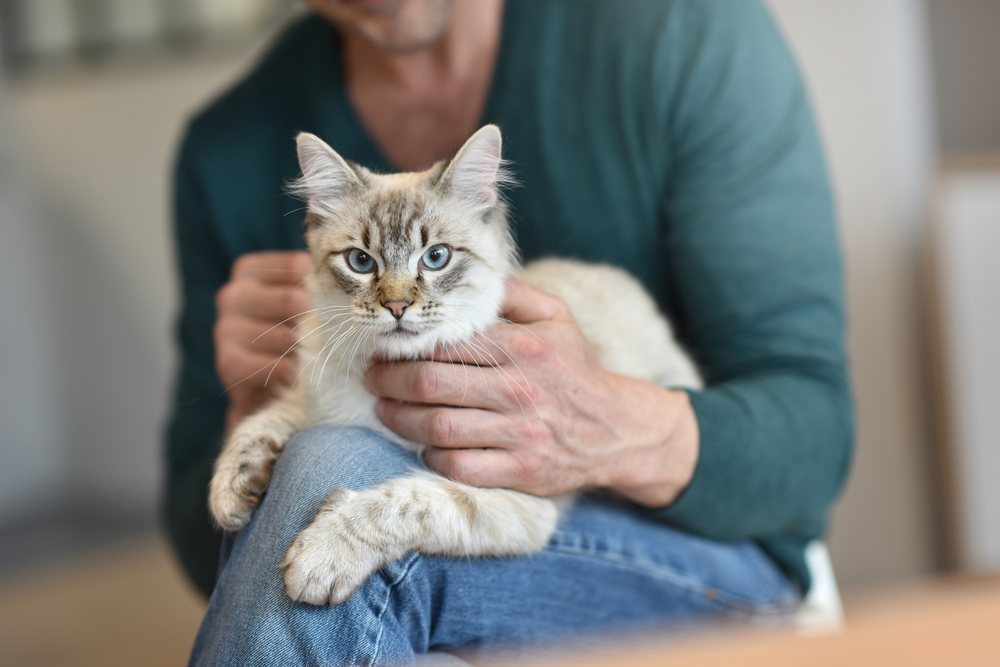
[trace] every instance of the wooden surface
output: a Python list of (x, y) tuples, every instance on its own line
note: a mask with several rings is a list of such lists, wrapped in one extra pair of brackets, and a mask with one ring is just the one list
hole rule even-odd
[[(731, 630), (689, 638), (673, 633), (669, 641), (657, 638), (610, 643), (598, 650), (535, 663), (522, 658), (516, 664), (576, 667), (650, 667), (657, 665), (704, 667), (833, 667), (878, 665), (1000, 667), (1000, 576), (917, 582), (880, 590), (846, 593), (847, 631), (835, 636), (802, 639), (782, 630)], [(46, 567), (16, 578), (0, 579), (0, 665), (16, 667), (94, 667), (184, 665), (204, 607), (182, 576), (160, 540), (148, 539)]]
[(859, 666), (954, 667), (1000, 667), (1000, 577), (963, 578), (955, 578), (902, 585), (896, 588), (855, 593), (846, 597), (847, 625), (843, 633), (822, 637), (799, 637), (787, 631), (741, 631), (666, 644), (653, 641), (610, 656), (571, 655), (561, 660), (533, 663), (519, 662), (522, 667), (531, 664), (548, 667), (651, 667), (664, 665), (690, 667), (851, 667)]
[(182, 578), (173, 560), (160, 539), (147, 539), (93, 552), (83, 557), (52, 564), (16, 577), (0, 580), (0, 665), (14, 667), (178, 667), (185, 665), (204, 609), (202, 602)]

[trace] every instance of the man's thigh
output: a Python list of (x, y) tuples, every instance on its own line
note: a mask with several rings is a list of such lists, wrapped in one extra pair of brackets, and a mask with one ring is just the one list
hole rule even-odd
[(798, 597), (790, 583), (754, 543), (722, 544), (696, 537), (652, 521), (641, 509), (605, 496), (582, 497), (563, 517), (547, 547), (535, 555), (513, 558), (456, 558), (411, 554), (379, 571), (343, 605), (318, 608), (292, 602), (285, 596), (280, 562), (295, 536), (312, 521), (326, 494), (334, 487), (361, 489), (402, 474), (420, 464), (415, 457), (365, 428), (315, 427), (295, 436), (278, 462), (266, 497), (247, 530), (227, 543), (220, 580), (201, 631), (195, 654), (239, 656), (243, 665), (279, 661), (402, 662), (431, 649), (487, 649), (692, 621), (714, 615), (740, 616), (785, 614), (795, 607)]
[(738, 620), (788, 617), (798, 605), (799, 595), (788, 579), (756, 545), (750, 542), (731, 544), (712, 542), (657, 523), (635, 507), (607, 497), (591, 496), (579, 500), (560, 521), (559, 528), (543, 551), (528, 557), (461, 559), (420, 555), (409, 566), (408, 576), (418, 585), (402, 587), (394, 602), (396, 615), (428, 613), (434, 619), (426, 640), (428, 647), (473, 647), (492, 648), (603, 633), (625, 632), (693, 622), (715, 616)]

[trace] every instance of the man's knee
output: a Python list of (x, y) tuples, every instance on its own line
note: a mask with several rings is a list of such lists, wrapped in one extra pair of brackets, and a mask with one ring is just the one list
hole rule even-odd
[(311, 491), (325, 493), (333, 488), (364, 489), (401, 474), (421, 465), (414, 455), (380, 435), (366, 428), (335, 425), (318, 425), (299, 432), (290, 438), (275, 465), (269, 493), (273, 493), (290, 485), (299, 493)]

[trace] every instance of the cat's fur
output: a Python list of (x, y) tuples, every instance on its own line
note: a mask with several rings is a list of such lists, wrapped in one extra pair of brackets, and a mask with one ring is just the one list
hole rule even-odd
[[(297, 353), (302, 372), (298, 381), (280, 397), (239, 424), (230, 435), (217, 462), (210, 492), (211, 511), (222, 528), (236, 530), (246, 526), (268, 483), (272, 464), (293, 432), (320, 423), (364, 425), (418, 454), (425, 447), (391, 432), (375, 415), (376, 398), (363, 387), (364, 370), (374, 354), (387, 359), (424, 358), (437, 348), (461, 345), (497, 323), (507, 276), (514, 273), (526, 282), (564, 299), (606, 369), (666, 386), (700, 387), (700, 379), (692, 363), (675, 342), (668, 325), (642, 287), (622, 270), (563, 260), (543, 260), (519, 269), (499, 189), (505, 182), (499, 129), (488, 125), (475, 134), (450, 162), (436, 164), (425, 172), (379, 175), (347, 162), (314, 135), (300, 134), (297, 141), (303, 177), (296, 187), (308, 202), (307, 237), (315, 268), (305, 280), (317, 310), (304, 325)], [(469, 487), (424, 470), (360, 492), (332, 490), (314, 522), (297, 537), (284, 562), (287, 593), (294, 599), (314, 604), (343, 602), (378, 568), (413, 550), (434, 554), (469, 556), (530, 554), (544, 547), (559, 517), (556, 501), (509, 490)], [(421, 258), (428, 249), (442, 244), (451, 248), (450, 262), (441, 270), (429, 270)], [(358, 248), (378, 263), (371, 273), (358, 273), (348, 264), (347, 250)], [(397, 320), (390, 308), (412, 301)]]

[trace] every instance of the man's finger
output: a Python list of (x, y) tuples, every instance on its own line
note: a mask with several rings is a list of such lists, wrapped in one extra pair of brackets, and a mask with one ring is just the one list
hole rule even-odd
[(219, 321), (216, 328), (216, 339), (218, 344), (225, 345), (230, 344), (253, 350), (260, 353), (272, 353), (279, 355), (291, 349), (297, 342), (300, 329), (295, 330), (292, 322), (274, 326), (270, 321), (252, 319), (240, 317), (232, 317)]
[(510, 488), (517, 490), (526, 490), (522, 486), (525, 481), (518, 476), (520, 467), (513, 455), (508, 450), (498, 449), (450, 449), (431, 447), (424, 452), (424, 460), (428, 467), (450, 479), (477, 487)]
[(312, 268), (311, 258), (306, 251), (277, 251), (269, 252), (248, 253), (239, 257), (232, 267), (232, 279), (250, 277), (267, 284), (301, 285), (303, 280)]
[(217, 361), (217, 372), (227, 392), (236, 387), (264, 388), (270, 390), (290, 385), (295, 379), (298, 373), (297, 363), (292, 354), (284, 356), (254, 352), (241, 354), (236, 358), (220, 357)]
[(459, 364), (428, 362), (396, 362), (375, 364), (367, 372), (365, 383), (370, 392), (378, 396), (399, 401), (429, 405), (441, 405), (487, 409), (497, 411), (508, 411), (532, 406), (531, 388), (527, 381), (517, 376), (513, 376), (505, 369)]
[(309, 313), (313, 308), (307, 290), (302, 286), (267, 284), (258, 284), (246, 281), (235, 281), (227, 284), (220, 291), (217, 298), (217, 304), (220, 312), (235, 313), (248, 317), (261, 320), (267, 320), (275, 324), (289, 318)]
[(518, 437), (509, 431), (511, 422), (493, 411), (469, 408), (458, 408), (418, 405), (383, 399), (378, 403), (377, 412), (380, 419), (393, 431), (411, 440), (439, 448), (504, 448), (516, 446)]
[(507, 281), (506, 296), (501, 311), (501, 315), (512, 322), (524, 324), (560, 318), (567, 315), (568, 311), (564, 303), (559, 299), (533, 287), (515, 277), (509, 277)]
[(455, 345), (436, 348), (431, 358), (432, 360), (448, 363), (470, 364), (477, 366), (502, 366), (510, 362), (511, 352), (511, 339), (518, 337), (522, 332), (532, 336), (536, 335), (525, 329), (523, 325), (516, 325), (500, 322), (481, 334), (476, 334), (470, 339)]

